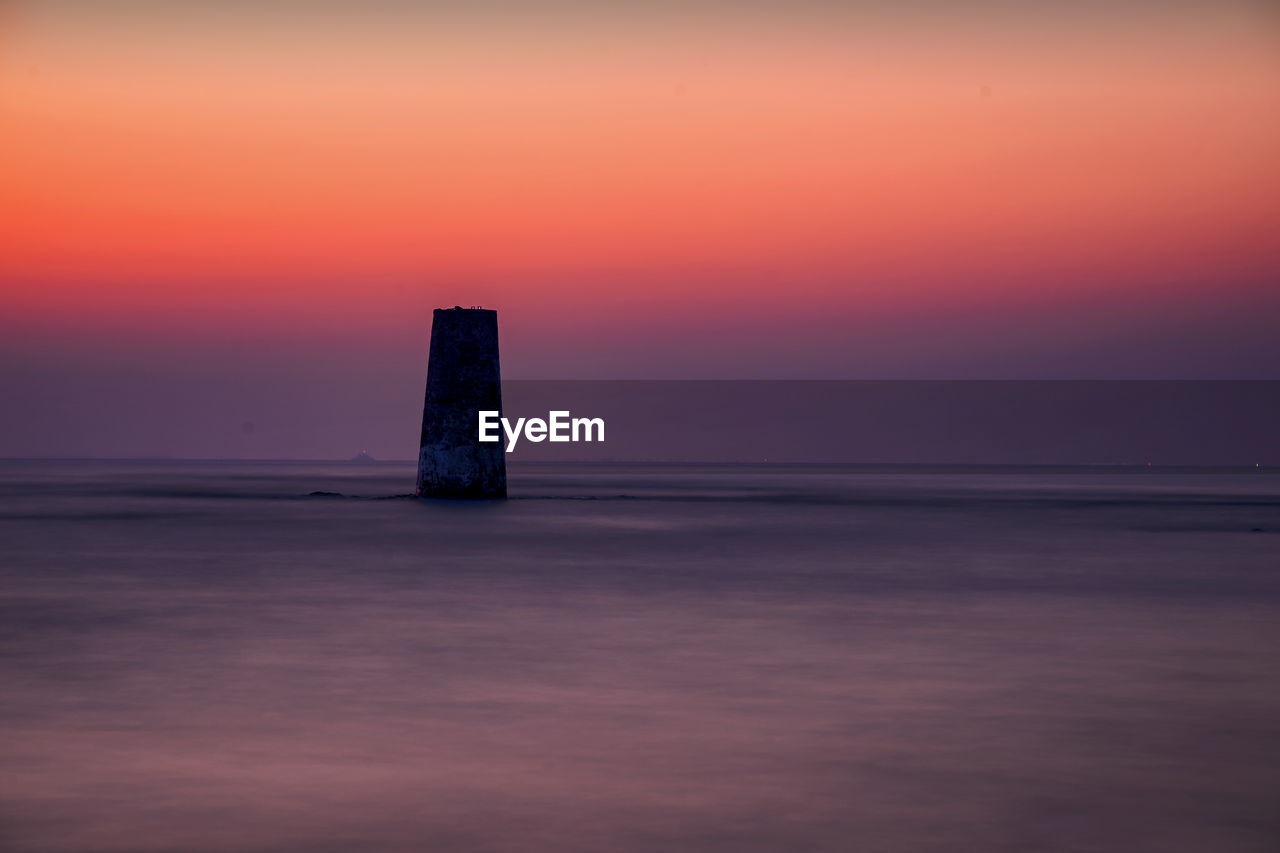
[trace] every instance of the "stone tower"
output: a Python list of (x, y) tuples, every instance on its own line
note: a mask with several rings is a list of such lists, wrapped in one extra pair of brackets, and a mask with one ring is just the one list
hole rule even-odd
[(501, 411), (500, 369), (496, 310), (454, 308), (434, 310), (416, 487), (418, 497), (471, 498), (506, 498), (505, 442), (482, 443), (478, 442), (478, 412), (482, 410)]

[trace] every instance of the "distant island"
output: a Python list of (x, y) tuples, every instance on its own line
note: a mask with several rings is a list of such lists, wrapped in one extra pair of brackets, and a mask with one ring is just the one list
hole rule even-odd
[(361, 450), (356, 456), (352, 457), (351, 462), (364, 464), (373, 463), (377, 461), (375, 458), (368, 454), (366, 450)]

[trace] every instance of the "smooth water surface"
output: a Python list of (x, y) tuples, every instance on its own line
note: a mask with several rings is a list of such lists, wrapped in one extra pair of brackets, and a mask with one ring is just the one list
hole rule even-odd
[(475, 504), (411, 500), (412, 465), (174, 462), (0, 462), (0, 849), (12, 851), (722, 851), (1273, 851), (1280, 846), (1280, 476), (1264, 470), (937, 469), (788, 466), (513, 465), (510, 501)]

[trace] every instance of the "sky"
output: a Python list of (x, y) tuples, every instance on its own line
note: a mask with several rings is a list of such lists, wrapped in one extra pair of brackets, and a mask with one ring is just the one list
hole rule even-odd
[[(499, 310), (504, 375), (514, 378), (1280, 378), (1280, 238), (1280, 9), (1267, 2), (791, 2), (581, 3), (9, 2), (0, 5), (0, 390), (13, 404), (0, 423), (0, 455), (99, 454), (286, 455), (291, 443), (248, 445), (242, 425), (305, 411), (333, 434), (313, 452), (358, 445), (369, 425), (420, 407), (431, 309), (460, 303)], [(228, 438), (182, 439), (198, 398), (201, 422), (225, 412)], [(118, 440), (98, 441), (83, 417), (112, 420)]]

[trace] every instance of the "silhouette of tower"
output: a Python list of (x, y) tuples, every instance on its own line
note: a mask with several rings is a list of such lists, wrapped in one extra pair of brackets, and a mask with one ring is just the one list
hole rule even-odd
[(496, 310), (454, 308), (434, 310), (422, 427), (416, 493), (420, 497), (475, 498), (506, 498), (505, 442), (482, 443), (478, 441), (478, 411), (501, 411), (500, 370)]

